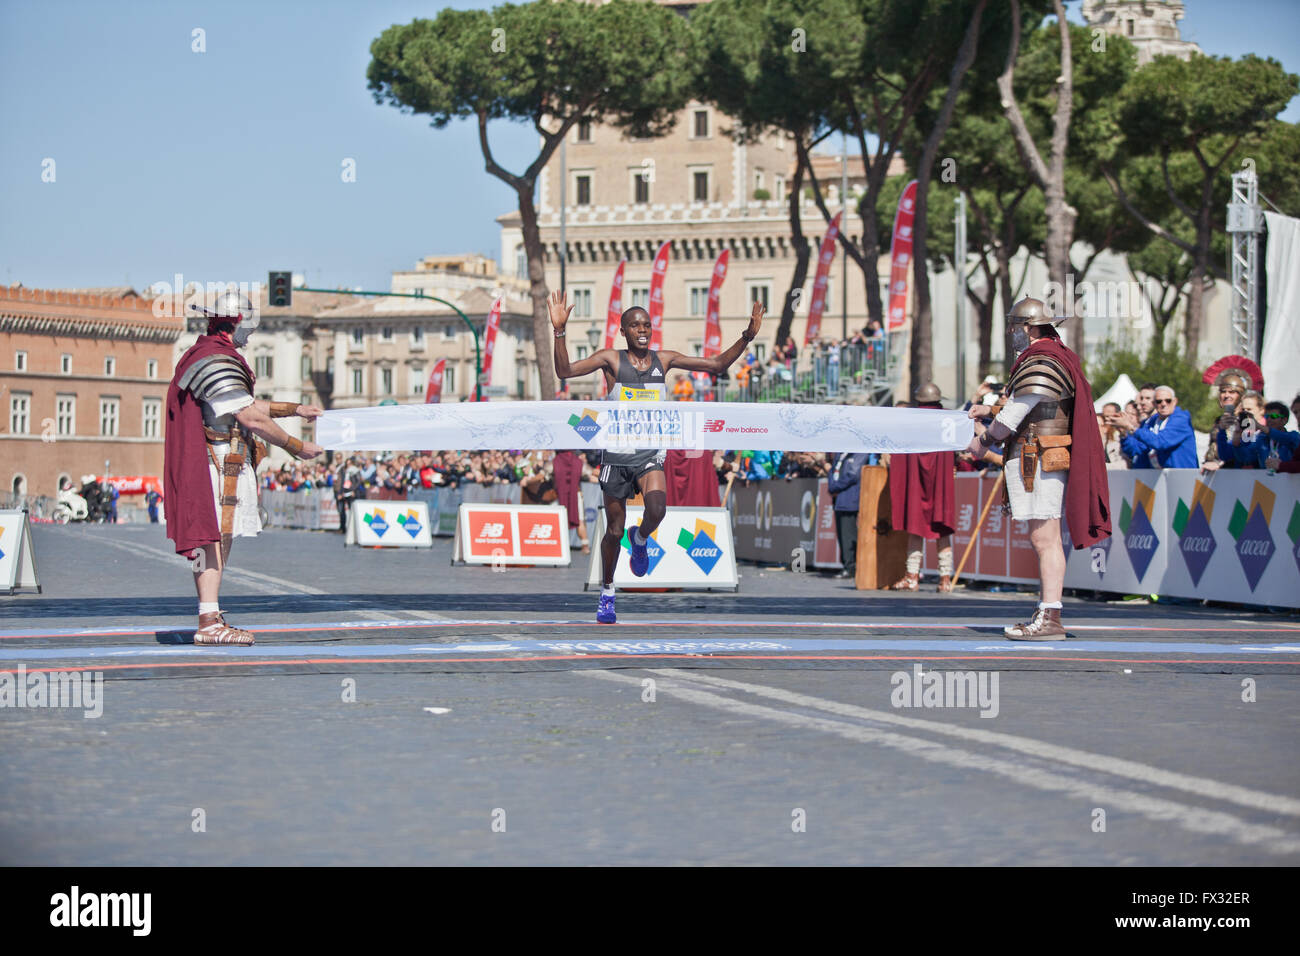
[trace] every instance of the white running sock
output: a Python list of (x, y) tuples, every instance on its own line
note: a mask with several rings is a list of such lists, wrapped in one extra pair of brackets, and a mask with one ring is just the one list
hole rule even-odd
[(613, 586), (608, 587), (602, 586), (601, 591), (601, 595), (607, 597), (614, 597), (616, 592)]
[(639, 525), (633, 532), (633, 541), (638, 547), (646, 545), (647, 540), (641, 533)]
[(1040, 601), (1038, 607), (1044, 609), (1062, 609), (1063, 605), (1060, 601), (1054, 602), (1044, 602)]
[(938, 570), (940, 575), (952, 576), (953, 572), (953, 553), (951, 548), (938, 551)]
[(198, 602), (198, 612), (200, 615), (214, 613), (219, 613), (219, 602)]
[(917, 550), (908, 552), (906, 569), (908, 574), (913, 575), (919, 574), (922, 562), (923, 554), (922, 550)]

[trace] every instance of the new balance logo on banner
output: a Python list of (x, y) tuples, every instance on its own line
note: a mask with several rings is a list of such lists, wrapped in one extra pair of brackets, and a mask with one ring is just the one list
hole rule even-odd
[(505, 526), (503, 523), (485, 523), (482, 527), (482, 532), (481, 536), (484, 538), (500, 538), (504, 534)]
[(703, 427), (705, 432), (717, 433), (722, 431), (726, 420), (720, 419), (712, 419), (710, 420), (706, 420)]
[(529, 540), (553, 540), (553, 526), (549, 524), (538, 523), (533, 526), (527, 536)]

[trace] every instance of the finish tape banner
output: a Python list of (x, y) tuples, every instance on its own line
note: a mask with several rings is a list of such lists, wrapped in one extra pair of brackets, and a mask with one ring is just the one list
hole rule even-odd
[(736, 449), (792, 451), (910, 453), (963, 450), (973, 438), (973, 424), (964, 411), (813, 404), (525, 401), (494, 404), (399, 405), (325, 411), (316, 421), (316, 442), (331, 450), (482, 449)]

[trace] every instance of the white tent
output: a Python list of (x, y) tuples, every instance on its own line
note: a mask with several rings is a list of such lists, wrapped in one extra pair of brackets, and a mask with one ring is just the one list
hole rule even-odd
[(1128, 401), (1134, 400), (1138, 394), (1138, 390), (1126, 373), (1122, 373), (1108, 390), (1094, 401), (1094, 411), (1100, 413), (1103, 407), (1108, 403), (1118, 404), (1122, 410)]

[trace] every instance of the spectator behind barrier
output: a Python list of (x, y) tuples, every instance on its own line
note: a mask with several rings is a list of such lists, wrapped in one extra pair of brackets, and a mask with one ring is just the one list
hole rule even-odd
[[(1138, 428), (1121, 441), (1121, 447), (1134, 469), (1169, 468), (1196, 468), (1199, 464), (1190, 414), (1177, 406), (1177, 398), (1172, 388), (1160, 386), (1153, 390), (1155, 413)], [(1143, 403), (1140, 392), (1139, 408)]]
[(1283, 403), (1274, 401), (1264, 405), (1260, 419), (1260, 426), (1253, 441), (1239, 441), (1234, 450), (1238, 466), (1245, 468), (1266, 468), (1268, 459), (1290, 460), (1300, 444), (1300, 432), (1286, 430), (1290, 412)]

